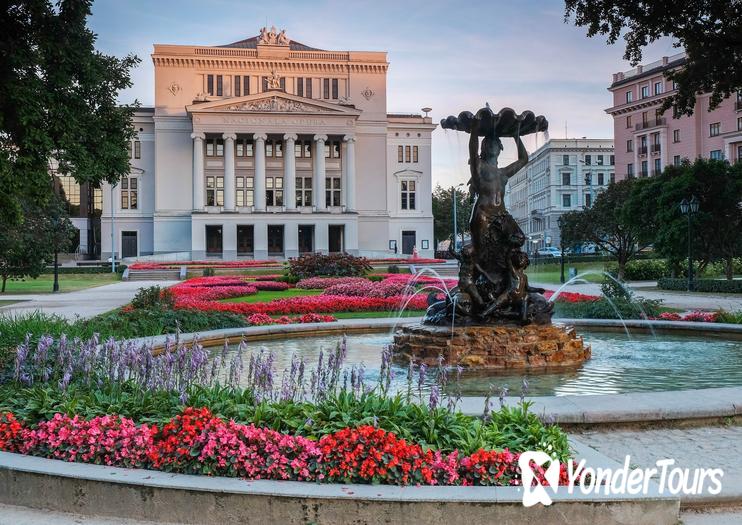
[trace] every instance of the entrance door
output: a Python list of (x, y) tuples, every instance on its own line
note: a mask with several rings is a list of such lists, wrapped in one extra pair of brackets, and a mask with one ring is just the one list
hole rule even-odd
[(298, 225), (298, 247), (299, 253), (308, 253), (314, 251), (314, 225)]
[(254, 225), (237, 225), (237, 256), (253, 255), (254, 251)]
[(329, 239), (328, 240), (328, 249), (330, 253), (338, 253), (344, 251), (344, 225), (330, 225), (328, 232)]
[(284, 254), (284, 225), (268, 225), (268, 254), (276, 256)]
[(206, 254), (212, 256), (222, 256), (222, 225), (208, 225), (205, 227), (206, 239)]
[(137, 231), (122, 231), (122, 243), (121, 256), (122, 258), (131, 257), (137, 257)]
[(416, 244), (416, 231), (402, 231), (402, 253), (405, 254), (411, 255)]

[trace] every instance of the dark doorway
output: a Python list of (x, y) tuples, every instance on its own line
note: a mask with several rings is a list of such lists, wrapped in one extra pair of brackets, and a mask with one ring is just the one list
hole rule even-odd
[(338, 253), (344, 251), (344, 225), (330, 225), (328, 233), (328, 248), (330, 253)]
[(308, 253), (314, 251), (314, 225), (298, 225), (298, 247), (299, 253)]
[(252, 255), (254, 252), (254, 225), (237, 225), (237, 255)]
[(121, 231), (122, 238), (122, 242), (121, 255), (122, 258), (131, 257), (137, 257), (137, 231)]
[(416, 231), (402, 231), (402, 253), (405, 254), (411, 255), (416, 244)]
[(223, 240), (222, 231), (222, 225), (208, 225), (205, 227), (206, 237), (206, 254), (212, 256), (222, 256), (222, 251)]
[(284, 251), (284, 225), (268, 225), (268, 255), (283, 255)]

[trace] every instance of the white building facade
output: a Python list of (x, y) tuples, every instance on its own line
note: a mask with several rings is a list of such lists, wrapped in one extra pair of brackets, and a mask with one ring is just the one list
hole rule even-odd
[(528, 252), (532, 253), (539, 249), (551, 246), (559, 247), (560, 239), (558, 219), (563, 213), (591, 206), (595, 199), (615, 178), (613, 141), (608, 139), (582, 139), (552, 139), (529, 155), (529, 163), (511, 178), (507, 185), (505, 199), (506, 206), (528, 238)]
[(288, 39), (284, 32), (262, 29), (259, 36), (222, 46), (155, 45), (152, 57), (155, 65), (155, 107), (137, 110), (133, 121), (138, 134), (131, 146), (131, 173), (114, 187), (104, 186), (101, 222), (102, 258), (110, 257), (112, 242), (117, 257), (252, 259), (286, 258), (309, 252), (344, 252), (374, 257), (390, 257), (417, 251), (422, 256), (433, 256), (433, 235), (431, 166), (431, 134), (435, 127), (430, 117), (414, 114), (388, 115), (386, 101), (387, 55), (383, 52), (343, 52), (318, 50)]

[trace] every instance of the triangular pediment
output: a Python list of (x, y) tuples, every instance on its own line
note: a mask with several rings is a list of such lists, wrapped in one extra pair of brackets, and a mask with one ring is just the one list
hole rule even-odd
[(195, 103), (185, 107), (189, 113), (227, 113), (274, 114), (316, 114), (346, 116), (358, 116), (362, 112), (353, 107), (329, 103), (323, 101), (301, 97), (276, 90), (246, 96)]

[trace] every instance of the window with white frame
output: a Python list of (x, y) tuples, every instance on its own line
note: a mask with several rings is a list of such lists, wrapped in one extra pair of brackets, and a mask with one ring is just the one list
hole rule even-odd
[(129, 209), (134, 210), (138, 209), (138, 178), (134, 177), (123, 177), (120, 181), (121, 205), (121, 209)]
[(135, 140), (134, 143), (134, 158), (136, 159), (140, 159), (141, 157), (141, 143), (139, 140)]
[(254, 151), (253, 147), (254, 147), (252, 139), (237, 139), (235, 146), (235, 152), (237, 157), (253, 157)]
[(676, 166), (680, 166), (681, 164), (681, 156), (679, 155), (674, 155), (673, 160), (673, 165)]
[(341, 206), (341, 177), (325, 177), (326, 199), (326, 207), (332, 207), (330, 206), (336, 207)]
[(400, 163), (404, 162), (404, 146), (400, 145), (398, 147), (398, 163)]
[(563, 194), (562, 197), (562, 207), (567, 208), (571, 207), (571, 202), (572, 202), (571, 198), (571, 194)]
[(206, 176), (206, 206), (224, 206), (224, 176)]
[(633, 101), (633, 91), (629, 90), (630, 91), (627, 91), (625, 95), (626, 103), (629, 103)]
[(413, 180), (402, 180), (401, 183), (401, 210), (416, 210), (416, 182)]
[(211, 156), (224, 157), (224, 143), (223, 139), (219, 138), (206, 138), (206, 155)]
[(283, 177), (266, 177), (266, 206), (283, 206)]
[(250, 177), (236, 176), (236, 205), (239, 207), (246, 207), (254, 205), (254, 178)]
[(331, 140), (325, 142), (324, 149), (325, 158), (340, 158), (340, 141)]
[(675, 129), (674, 131), (673, 129), (673, 143), (677, 143), (680, 142), (680, 131), (679, 129)]
[(311, 142), (310, 140), (297, 140), (295, 143), (295, 158), (311, 158), (312, 155)]
[(648, 85), (646, 86), (642, 86), (641, 89), (641, 98), (646, 98), (650, 96), (649, 86)]
[(418, 163), (418, 159), (419, 155), (418, 146), (413, 146), (412, 151), (412, 162), (414, 163)]
[(661, 81), (659, 82), (655, 82), (654, 85), (654, 94), (657, 95), (661, 94), (662, 92), (663, 85)]
[(296, 178), (296, 205), (300, 207), (303, 206), (313, 206), (312, 195), (312, 177), (302, 177), (300, 176)]
[(710, 152), (710, 159), (715, 160), (722, 160), (723, 158), (722, 150), (713, 150), (711, 151)]
[(716, 122), (718, 123), (714, 123), (710, 124), (709, 129), (709, 133), (711, 137), (718, 136), (720, 133), (720, 122)]

